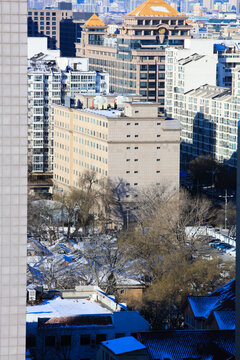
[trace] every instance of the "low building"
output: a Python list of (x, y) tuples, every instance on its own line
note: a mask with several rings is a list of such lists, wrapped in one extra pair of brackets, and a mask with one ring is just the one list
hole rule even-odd
[(125, 305), (116, 303), (114, 297), (109, 296), (100, 289), (93, 286), (76, 287), (76, 291), (62, 291), (60, 298), (56, 296), (52, 299), (45, 300), (40, 305), (27, 306), (27, 347), (34, 359), (38, 360), (59, 359), (61, 354), (67, 354), (67, 359), (72, 360), (86, 359), (95, 360), (97, 351), (101, 342), (115, 339), (126, 336), (136, 336), (137, 331), (149, 331), (149, 323), (136, 311), (128, 311)]
[(109, 105), (106, 98), (102, 97), (102, 101), (94, 102), (86, 109), (72, 108), (54, 105), (54, 183), (60, 189), (66, 190), (72, 187), (78, 187), (79, 177), (87, 170), (95, 170), (98, 178), (108, 178), (117, 184), (122, 183), (124, 190), (124, 198), (137, 197), (137, 191), (145, 187), (168, 185), (178, 190), (179, 182), (179, 136), (180, 130), (177, 122), (158, 116), (158, 103), (126, 102), (119, 106), (114, 99), (113, 104)]
[(149, 360), (146, 347), (140, 342), (133, 337), (125, 337), (108, 341), (101, 342), (100, 348), (97, 355), (97, 360), (107, 359), (116, 360)]
[(235, 303), (236, 299), (235, 290), (235, 280), (231, 281), (220, 288), (213, 292), (207, 296), (189, 296), (184, 303), (182, 308), (184, 313), (184, 317), (185, 325), (190, 329), (202, 329), (225, 330), (235, 330)]

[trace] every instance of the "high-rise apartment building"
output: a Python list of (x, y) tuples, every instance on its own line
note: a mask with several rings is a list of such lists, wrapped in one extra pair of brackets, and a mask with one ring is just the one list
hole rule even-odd
[[(109, 101), (106, 97), (89, 99), (90, 106), (81, 109), (54, 105), (54, 183), (58, 188), (65, 189), (78, 186), (79, 176), (88, 170), (95, 170), (98, 178), (108, 178), (117, 184), (121, 181), (126, 191), (125, 197), (130, 199), (132, 194), (145, 187), (168, 185), (178, 189), (179, 183), (179, 127), (175, 121), (166, 119), (158, 116), (158, 104), (132, 101), (124, 103), (127, 99), (112, 96)], [(86, 99), (79, 98), (82, 105), (86, 104)]]
[(60, 48), (60, 29), (61, 21), (65, 21), (67, 19), (72, 19), (72, 10), (45, 9), (28, 9), (28, 36), (33, 37), (42, 36), (46, 36), (48, 39), (48, 47), (52, 49)]
[[(183, 91), (184, 87), (173, 79), (173, 92), (170, 98), (172, 106), (169, 110), (172, 117), (180, 122), (181, 128), (181, 160), (182, 164), (189, 161), (198, 156), (203, 155), (210, 155), (217, 160), (233, 167), (237, 166), (237, 128), (240, 117), (240, 108), (239, 104), (240, 88), (240, 67), (236, 67), (233, 73), (233, 90), (226, 88), (208, 85), (203, 81), (201, 87), (190, 89), (188, 88), (186, 92)], [(179, 60), (180, 65), (193, 60), (193, 56), (186, 59)], [(184, 76), (181, 81), (184, 83)], [(166, 96), (166, 101), (168, 104), (168, 99)]]
[(27, 17), (27, 0), (3, 1), (0, 4), (1, 23), (0, 28), (1, 43), (0, 48), (0, 59), (1, 63), (0, 72), (0, 360), (24, 360), (26, 355), (25, 347), (26, 309), (26, 253), (27, 231)]
[(166, 72), (165, 107), (165, 113), (169, 118), (174, 118), (175, 114), (175, 104), (176, 100), (181, 99), (185, 93), (200, 86), (205, 84), (212, 85), (216, 85), (217, 56), (211, 55), (200, 55), (188, 49), (180, 50), (176, 48), (170, 47), (166, 51)]
[[(49, 55), (39, 54), (29, 60), (28, 81), (28, 159), (29, 171), (33, 173), (52, 173), (53, 167), (53, 110), (52, 106), (56, 104), (60, 105), (66, 97), (73, 98), (79, 93), (93, 93), (108, 92), (109, 88), (108, 73), (98, 73), (94, 71), (81, 71), (81, 65), (76, 62), (77, 59), (67, 59), (61, 58), (53, 60)], [(68, 64), (62, 71), (64, 63)]]
[[(187, 23), (187, 18), (162, 0), (147, 0), (126, 16), (120, 30), (120, 34), (110, 36), (107, 33), (107, 26), (95, 15), (88, 20), (82, 28), (82, 33), (81, 42), (76, 44), (76, 55), (89, 58), (90, 69), (102, 71), (104, 69), (109, 73), (110, 79), (110, 91), (123, 94), (140, 94), (142, 97), (142, 101), (153, 101), (158, 103), (160, 112), (163, 112), (164, 108), (165, 74), (165, 48), (170, 45), (182, 47), (185, 39), (190, 37), (190, 27)], [(115, 41), (110, 42), (109, 40), (112, 36)]]

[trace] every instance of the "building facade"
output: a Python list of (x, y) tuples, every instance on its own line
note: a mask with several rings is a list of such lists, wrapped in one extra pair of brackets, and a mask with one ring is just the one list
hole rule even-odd
[(78, 186), (79, 176), (88, 170), (95, 170), (98, 178), (107, 177), (116, 183), (122, 183), (125, 190), (124, 197), (130, 199), (136, 196), (138, 191), (144, 187), (166, 185), (178, 188), (179, 182), (179, 128), (175, 121), (158, 117), (158, 103), (130, 102), (120, 105), (116, 103), (120, 101), (118, 97), (113, 102), (112, 106), (105, 101), (93, 100), (92, 104), (86, 109), (71, 108), (54, 105), (54, 182), (57, 187), (64, 190)]
[(75, 291), (71, 290), (66, 290), (59, 295), (62, 297), (56, 297), (52, 299), (46, 300), (41, 304), (29, 305), (27, 308), (27, 347), (31, 355), (37, 360), (45, 360), (65, 358), (71, 360), (86, 359), (95, 360), (101, 342), (118, 338), (132, 335), (136, 336), (138, 331), (149, 331), (149, 323), (136, 311), (129, 311), (125, 305), (118, 304), (113, 297), (106, 294), (100, 288), (93, 286), (78, 286)]
[(228, 165), (233, 167), (237, 166), (237, 125), (240, 118), (239, 90), (240, 68), (236, 67), (234, 71), (233, 82), (233, 90), (226, 88), (208, 85), (203, 85), (197, 88), (184, 93), (181, 89), (176, 86), (173, 95), (173, 104), (171, 116), (179, 121), (181, 126), (181, 158), (182, 164), (189, 161), (198, 156), (203, 155), (210, 155), (215, 159)]
[(0, 33), (1, 37), (0, 52), (1, 69), (0, 74), (1, 79), (0, 84), (0, 213), (0, 316), (0, 360), (24, 360), (26, 355), (25, 347), (26, 321), (26, 254), (27, 232), (27, 21), (26, 17), (27, 9), (27, 0), (15, 0), (13, 1), (1, 1), (0, 9), (1, 19)]
[(41, 54), (29, 59), (28, 81), (28, 157), (29, 171), (33, 173), (47, 174), (52, 173), (53, 167), (53, 105), (63, 103), (65, 98), (74, 98), (78, 92), (93, 93), (107, 91), (109, 90), (108, 74), (104, 73), (100, 74), (93, 71), (81, 71), (82, 67), (86, 70), (87, 64), (79, 64), (73, 59), (66, 58), (54, 59), (49, 56)]
[(186, 38), (190, 38), (190, 27), (187, 23), (187, 18), (162, 0), (147, 0), (126, 16), (118, 34), (113, 36), (107, 35), (107, 26), (95, 15), (88, 20), (82, 28), (82, 33), (81, 42), (76, 44), (76, 56), (81, 56), (89, 58), (90, 69), (102, 71), (104, 69), (110, 74), (110, 91), (120, 94), (141, 94), (143, 101), (151, 101), (159, 103), (159, 111), (163, 113), (164, 107), (165, 73), (165, 48), (170, 45), (182, 47)]
[(48, 47), (52, 49), (60, 48), (60, 25), (61, 21), (65, 21), (67, 19), (72, 19), (72, 10), (45, 9), (32, 9), (28, 8), (28, 36), (32, 37), (41, 36), (46, 36), (48, 39)]

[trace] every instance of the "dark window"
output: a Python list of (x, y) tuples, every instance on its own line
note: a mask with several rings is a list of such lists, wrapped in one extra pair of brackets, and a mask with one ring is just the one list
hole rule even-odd
[(61, 337), (61, 346), (70, 346), (71, 344), (71, 336), (69, 335), (64, 335), (62, 336)]
[(55, 336), (45, 336), (45, 346), (55, 346)]
[(56, 13), (54, 12), (52, 12), (52, 16), (56, 16)]
[(106, 334), (96, 334), (96, 342), (97, 344), (101, 343), (101, 342), (106, 340)]
[(80, 340), (80, 344), (83, 345), (89, 345), (90, 343), (90, 334), (83, 334), (82, 336), (81, 334)]
[(37, 346), (36, 345), (36, 337), (34, 336), (27, 336), (26, 339), (26, 347), (28, 348)]
[(28, 15), (32, 15), (32, 12), (28, 12)]
[(138, 25), (143, 25), (143, 20), (138, 20)]
[(137, 338), (137, 333), (131, 333), (131, 337), (132, 336), (135, 338)]

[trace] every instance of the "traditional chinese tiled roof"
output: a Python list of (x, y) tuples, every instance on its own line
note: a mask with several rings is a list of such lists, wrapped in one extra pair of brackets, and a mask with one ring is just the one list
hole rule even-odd
[(224, 311), (224, 310), (222, 311), (213, 311), (211, 315), (214, 317), (220, 331), (221, 330), (234, 330), (235, 328), (235, 311), (229, 310)]
[(164, 1), (162, 0), (147, 0), (132, 11), (127, 15), (134, 16), (168, 16), (173, 17), (177, 16), (181, 16), (183, 15)]
[(209, 360), (222, 359), (220, 360), (234, 359), (235, 351), (235, 340), (234, 331), (228, 330), (171, 330), (145, 333), (139, 333), (138, 338), (146, 347), (148, 351), (149, 359), (153, 360), (157, 359), (162, 360), (168, 359), (173, 360), (194, 359)]
[(99, 18), (96, 14), (94, 14), (86, 21), (85, 26), (92, 27), (104, 27), (106, 26)]

